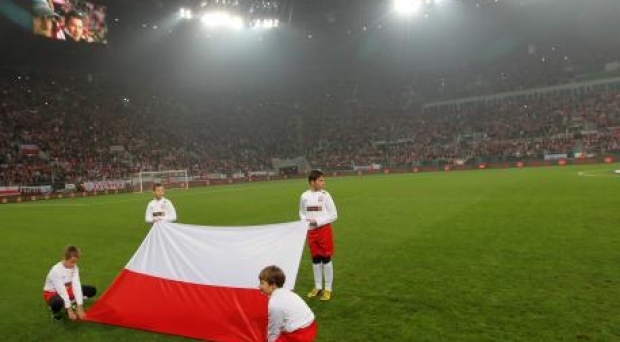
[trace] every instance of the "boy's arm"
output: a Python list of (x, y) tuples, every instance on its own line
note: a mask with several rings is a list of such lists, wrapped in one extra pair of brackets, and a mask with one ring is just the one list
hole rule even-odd
[(174, 205), (173, 206), (172, 202), (168, 201), (168, 209), (166, 213), (165, 220), (168, 222), (172, 222), (176, 221), (177, 217), (176, 211)]
[(145, 217), (146, 224), (147, 223), (153, 223), (153, 212), (150, 203), (147, 206)]
[(268, 331), (268, 342), (272, 342), (276, 340), (280, 334), (282, 330), (284, 320), (283, 313), (281, 310), (274, 309), (273, 307), (269, 307), (269, 311), (268, 316), (269, 316)]
[(72, 287), (74, 296), (76, 303), (79, 307), (83, 305), (83, 296), (81, 283), (80, 279), (78, 266), (75, 266), (75, 268), (72, 279)]
[(305, 208), (303, 204), (303, 194), (300, 198), (299, 205), (299, 216), (302, 221), (306, 222), (306, 212)]
[(49, 276), (53, 284), (55, 292), (57, 292), (59, 296), (63, 299), (64, 305), (66, 309), (71, 307), (71, 303), (70, 298), (67, 291), (61, 275), (53, 269), (52, 271), (51, 269)]
[(325, 211), (326, 215), (318, 218), (317, 221), (317, 226), (321, 227), (327, 224), (333, 223), (337, 218), (337, 210), (334, 202), (331, 196), (331, 195), (328, 194), (325, 198)]
[(73, 274), (72, 283), (72, 287), (74, 296), (77, 306), (75, 313), (77, 317), (71, 317), (72, 316), (68, 308), (69, 315), (70, 315), (70, 319), (74, 320), (76, 318), (80, 320), (86, 319), (86, 315), (83, 309), (83, 296), (80, 278), (79, 274), (79, 270), (77, 266), (75, 266), (75, 270)]

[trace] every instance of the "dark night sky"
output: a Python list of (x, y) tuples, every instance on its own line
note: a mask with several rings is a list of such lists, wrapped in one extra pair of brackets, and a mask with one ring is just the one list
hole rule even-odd
[(7, 17), (19, 15), (19, 8), (28, 8), (29, 0), (4, 0), (0, 30), (2, 49), (0, 60), (4, 66), (29, 66), (59, 70), (134, 74), (138, 77), (159, 77), (164, 78), (185, 77), (196, 82), (207, 80), (218, 82), (229, 80), (236, 81), (274, 82), (286, 78), (317, 78), (341, 73), (347, 75), (377, 74), (391, 76), (440, 70), (449, 71), (468, 66), (489, 63), (520, 52), (529, 44), (543, 46), (557, 42), (558, 46), (574, 44), (573, 48), (604, 49), (618, 43), (620, 0), (501, 0), (497, 3), (486, 0), (470, 0), (446, 0), (432, 8), (427, 19), (422, 16), (410, 20), (394, 15), (387, 0), (283, 0), (282, 20), (292, 20), (278, 30), (269, 32), (208, 33), (196, 24), (181, 23), (175, 18), (179, 7), (198, 3), (184, 0), (101, 0), (97, 3), (108, 5), (109, 46), (76, 45), (33, 38)]

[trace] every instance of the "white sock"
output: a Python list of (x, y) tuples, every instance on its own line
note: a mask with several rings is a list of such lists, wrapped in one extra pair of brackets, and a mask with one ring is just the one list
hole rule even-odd
[(323, 265), (325, 272), (325, 290), (332, 292), (333, 276), (333, 264), (331, 261), (328, 263)]
[(323, 277), (323, 265), (320, 263), (316, 264), (313, 264), (313, 269), (315, 284), (315, 288), (318, 289), (322, 289)]

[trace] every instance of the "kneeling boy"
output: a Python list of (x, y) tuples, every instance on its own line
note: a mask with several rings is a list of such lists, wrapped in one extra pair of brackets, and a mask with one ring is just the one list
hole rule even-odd
[[(70, 320), (82, 320), (86, 319), (86, 315), (83, 309), (83, 303), (84, 297), (93, 297), (96, 293), (96, 287), (82, 284), (81, 285), (77, 263), (81, 253), (77, 246), (66, 246), (64, 252), (64, 256), (63, 260), (54, 265), (49, 272), (44, 285), (43, 294), (44, 299), (51, 309), (54, 319), (61, 319), (62, 309), (66, 309), (68, 316)], [(76, 305), (76, 310), (72, 308), (73, 300)]]
[(269, 297), (268, 310), (269, 321), (268, 328), (268, 342), (310, 342), (314, 340), (317, 328), (315, 321), (315, 316), (304, 300), (290, 290), (282, 288), (285, 282), (285, 276), (282, 270), (276, 266), (270, 266), (263, 269), (259, 274), (260, 286), (261, 291)]

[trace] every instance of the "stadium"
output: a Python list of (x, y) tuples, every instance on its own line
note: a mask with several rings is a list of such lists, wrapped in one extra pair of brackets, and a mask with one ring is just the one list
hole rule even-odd
[[(287, 278), (283, 291), (302, 299), (319, 341), (619, 341), (620, 337), (620, 234), (617, 211), (620, 170), (620, 52), (620, 2), (613, 0), (7, 0), (0, 2), (0, 217), (3, 269), (0, 341), (27, 341), (271, 341), (272, 295), (264, 292), (261, 268), (280, 265)], [(50, 266), (78, 257), (81, 283), (96, 285), (97, 295), (58, 294), (62, 308), (56, 312), (47, 294)], [(321, 206), (303, 206), (308, 192), (332, 197), (338, 214), (322, 224)], [(160, 187), (176, 210), (170, 222), (162, 222), (150, 209)], [(316, 254), (312, 232), (333, 226), (332, 251)], [(310, 176), (319, 169), (327, 192)], [(63, 254), (68, 245), (79, 246), (79, 254)], [(285, 324), (280, 338), (290, 332)]]

